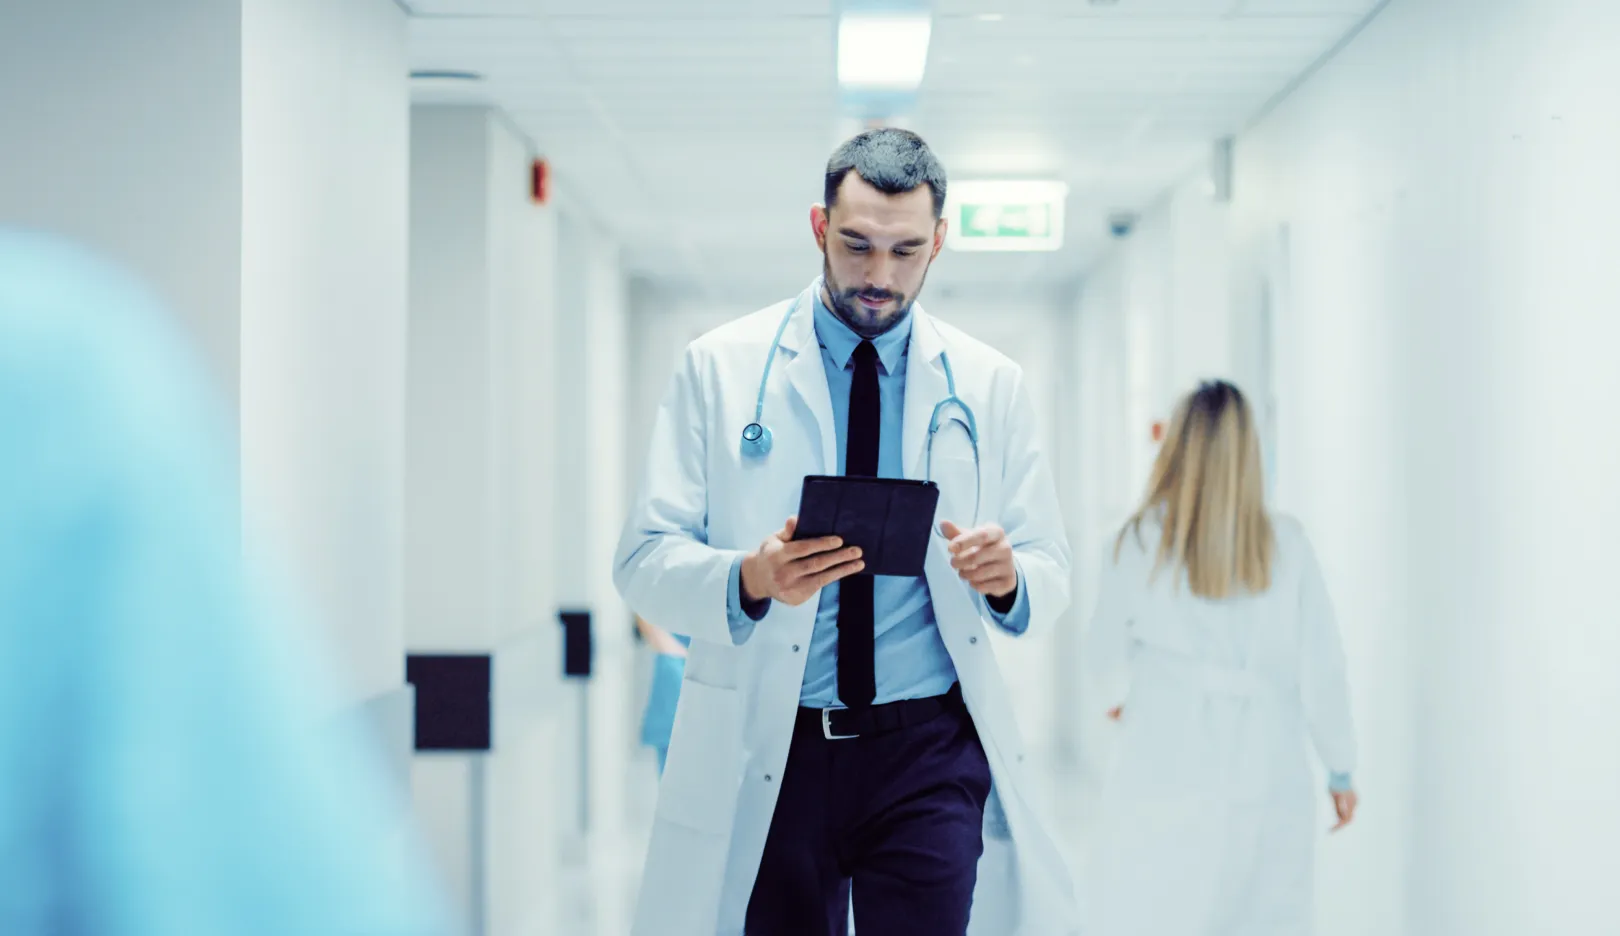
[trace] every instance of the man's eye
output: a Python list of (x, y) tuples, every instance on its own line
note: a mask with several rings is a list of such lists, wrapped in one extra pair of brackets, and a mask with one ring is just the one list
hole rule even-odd
[(862, 243), (846, 242), (847, 249), (856, 253), (864, 253), (869, 249), (868, 245)]
[(898, 249), (894, 251), (897, 256), (904, 258), (908, 258), (915, 255), (915, 251), (910, 249)]

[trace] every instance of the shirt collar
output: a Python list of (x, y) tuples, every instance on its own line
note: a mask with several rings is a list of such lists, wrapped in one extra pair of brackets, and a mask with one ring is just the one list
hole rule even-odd
[[(814, 325), (819, 344), (830, 354), (835, 365), (841, 370), (847, 368), (855, 350), (863, 339), (827, 308), (821, 298), (819, 285), (815, 292)], [(897, 374), (901, 359), (907, 352), (914, 317), (909, 310), (903, 319), (892, 328), (871, 340), (886, 374)]]

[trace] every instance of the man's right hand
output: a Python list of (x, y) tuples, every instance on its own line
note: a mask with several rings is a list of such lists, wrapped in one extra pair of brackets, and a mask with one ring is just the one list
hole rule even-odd
[(746, 603), (769, 599), (796, 607), (819, 593), (826, 585), (861, 571), (865, 567), (857, 547), (843, 548), (840, 537), (825, 537), (800, 541), (793, 541), (797, 518), (788, 518), (784, 528), (766, 539), (756, 551), (744, 558), (741, 570), (741, 596)]

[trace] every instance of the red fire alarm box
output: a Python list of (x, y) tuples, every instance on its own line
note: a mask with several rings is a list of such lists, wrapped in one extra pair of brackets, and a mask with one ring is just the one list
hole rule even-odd
[(544, 159), (537, 159), (532, 162), (531, 177), (531, 198), (534, 203), (542, 205), (547, 204), (549, 197), (549, 165)]

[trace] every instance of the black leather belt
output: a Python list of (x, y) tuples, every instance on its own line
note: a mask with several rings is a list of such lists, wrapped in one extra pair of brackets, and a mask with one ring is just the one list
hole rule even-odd
[(818, 731), (826, 740), (839, 740), (885, 733), (924, 723), (946, 713), (966, 714), (966, 706), (961, 694), (960, 684), (956, 684), (945, 694), (926, 698), (902, 700), (860, 708), (799, 708), (796, 722), (798, 729)]

